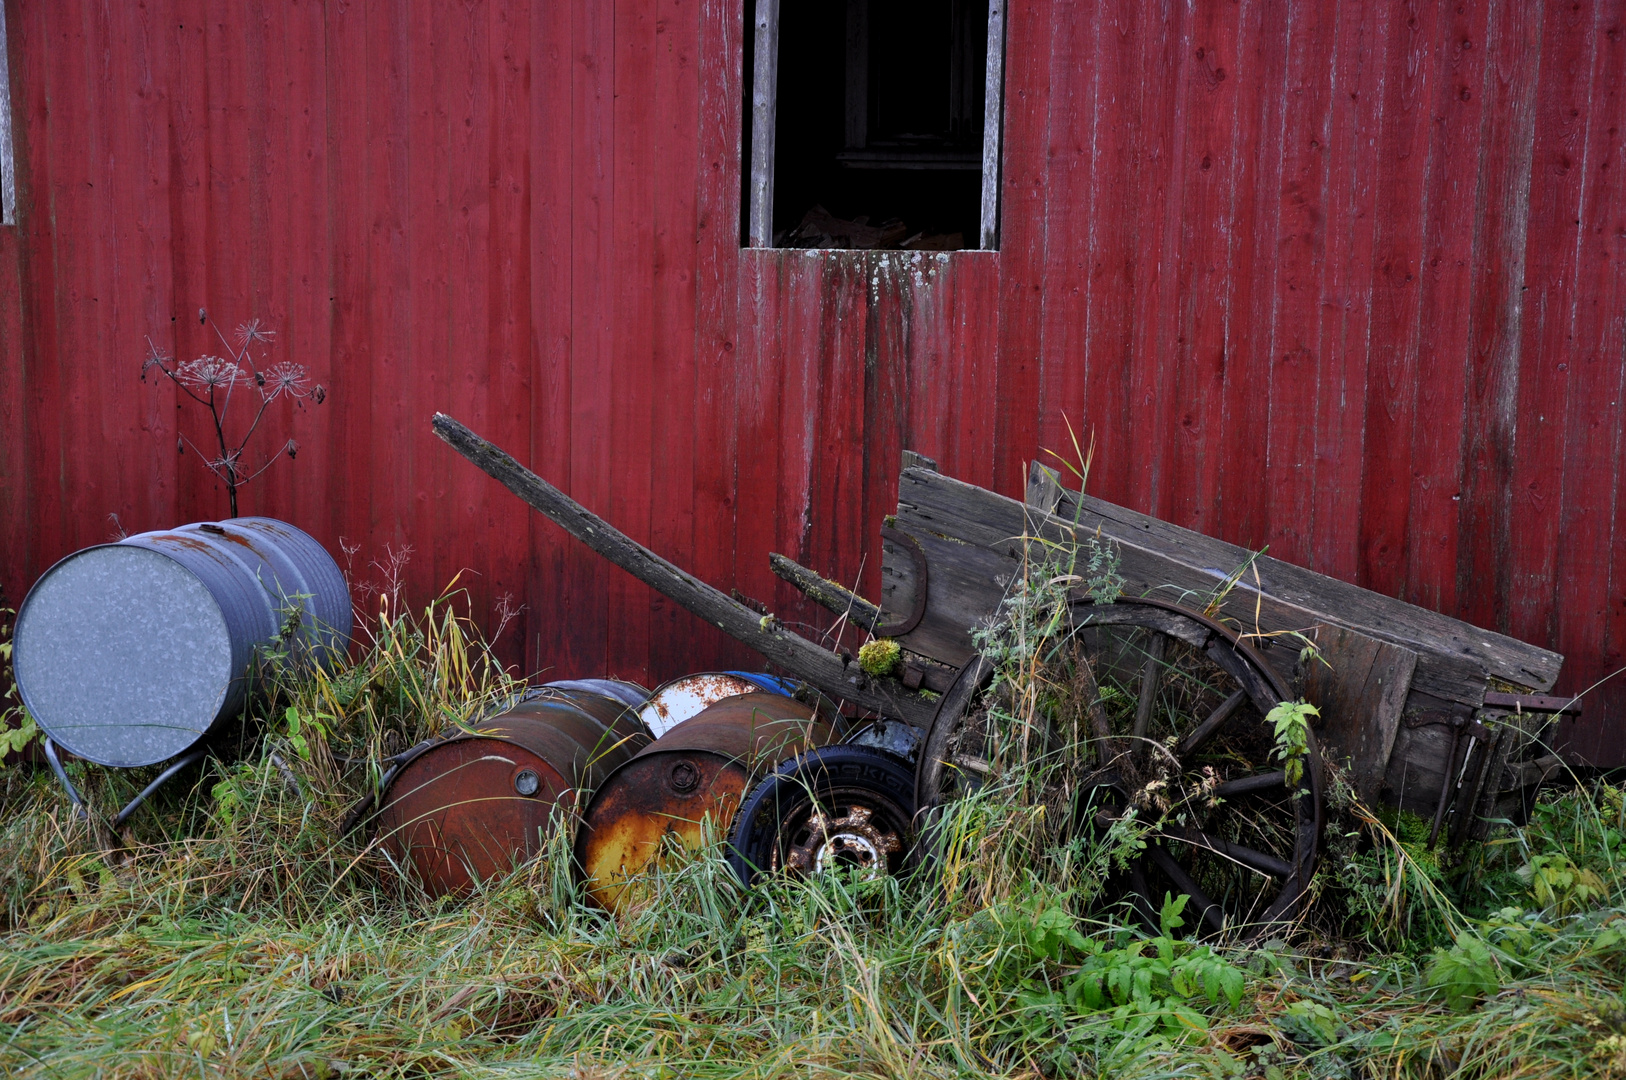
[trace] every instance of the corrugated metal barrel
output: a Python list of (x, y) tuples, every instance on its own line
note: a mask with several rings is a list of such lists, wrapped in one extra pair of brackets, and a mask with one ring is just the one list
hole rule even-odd
[(549, 686), (533, 689), (523, 700), (463, 731), (456, 731), (425, 747), (399, 766), (382, 796), (377, 829), (382, 844), (401, 864), (410, 866), (419, 882), (433, 895), (462, 892), (537, 855), (551, 826), (561, 818), (556, 808), (573, 806), (578, 790), (592, 791), (611, 772), (652, 741), (629, 703), (598, 692)]
[(352, 624), (349, 590), (335, 561), (312, 537), (291, 525), (268, 518), (239, 518), (135, 535), (117, 543), (83, 549), (57, 562), (32, 586), (19, 611), (14, 634), (14, 676), (23, 701), (43, 731), (71, 753), (102, 765), (130, 767), (164, 762), (195, 745), (220, 721), (240, 713), (259, 652), (268, 647), (283, 647), (296, 658), (328, 665), (347, 651)]
[(702, 841), (705, 818), (719, 831), (726, 830), (752, 780), (787, 758), (833, 741), (835, 733), (827, 719), (805, 704), (787, 696), (759, 692), (726, 697), (673, 728), (619, 768), (598, 788), (577, 831), (575, 856), (590, 896), (604, 908), (616, 911), (626, 898), (626, 882), (648, 869), (668, 844), (696, 850)]

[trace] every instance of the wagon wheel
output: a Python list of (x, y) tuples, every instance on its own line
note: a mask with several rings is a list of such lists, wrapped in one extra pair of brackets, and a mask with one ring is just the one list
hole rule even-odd
[[(1316, 862), (1323, 812), (1321, 759), (1312, 732), (1297, 782), (1289, 783), (1265, 716), (1290, 695), (1283, 680), (1233, 631), (1197, 612), (1158, 600), (1124, 598), (1112, 605), (1074, 602), (1066, 629), (1041, 645), (1038, 676), (1065, 704), (1042, 710), (1053, 732), (1081, 731), (1089, 746), (1074, 805), (1076, 826), (1100, 831), (1132, 812), (1147, 844), (1118, 886), (1153, 925), (1165, 893), (1190, 896), (1185, 912), (1207, 933), (1256, 937), (1292, 919), (1306, 894)], [(923, 747), (916, 779), (916, 803), (933, 819), (937, 808), (984, 783), (1008, 756), (988, 719), (994, 666), (979, 656), (968, 664), (944, 699)]]

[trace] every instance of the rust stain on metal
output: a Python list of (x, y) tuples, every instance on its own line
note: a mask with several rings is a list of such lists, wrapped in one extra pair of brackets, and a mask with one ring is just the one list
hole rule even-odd
[(590, 791), (614, 769), (626, 763), (651, 740), (631, 710), (621, 703), (587, 692), (559, 691), (520, 704), (427, 748), (402, 766), (383, 796), (378, 828), (382, 845), (434, 895), (465, 892), (478, 881), (500, 875), (539, 853), (547, 833), (573, 810), (578, 790)]
[(724, 698), (656, 740), (608, 778), (591, 801), (578, 832), (575, 847), (578, 865), (594, 902), (616, 912), (632, 901), (633, 880), (657, 866), (670, 855), (699, 849), (707, 829), (726, 830), (754, 778), (784, 759), (833, 741), (834, 732), (828, 720), (807, 705), (785, 696), (758, 692)]

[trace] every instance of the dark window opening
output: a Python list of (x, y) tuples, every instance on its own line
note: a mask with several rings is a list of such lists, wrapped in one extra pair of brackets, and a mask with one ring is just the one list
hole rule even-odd
[(745, 75), (748, 123), (742, 230), (747, 246), (916, 249), (993, 248), (996, 244), (1003, 21), (1002, 0), (747, 0)]

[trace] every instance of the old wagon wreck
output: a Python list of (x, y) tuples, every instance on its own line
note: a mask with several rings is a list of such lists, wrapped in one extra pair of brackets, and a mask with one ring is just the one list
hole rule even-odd
[[(1166, 891), (1191, 897), (1189, 909), (1213, 932), (1256, 934), (1299, 912), (1316, 866), (1333, 773), (1364, 803), (1408, 810), (1431, 821), (1430, 843), (1482, 839), (1493, 821), (1517, 816), (1560, 762), (1545, 749), (1544, 732), (1573, 703), (1550, 695), (1562, 656), (1066, 489), (1056, 472), (1034, 462), (1024, 502), (939, 474), (933, 461), (905, 451), (896, 514), (883, 526), (883, 595), (874, 604), (777, 554), (773, 569), (810, 598), (897, 647), (881, 666), (803, 638), (747, 597), (725, 595), (640, 545), (450, 417), (436, 415), (433, 429), (450, 446), (594, 551), (758, 652), (785, 677), (732, 673), (679, 680), (651, 696), (626, 684), (553, 683), (484, 725), (402, 754), (374, 802), (358, 808), (347, 827), (368, 820), (434, 887), (452, 889), (532, 847), (554, 804), (587, 795), (574, 845), (592, 897), (613, 909), (627, 882), (668, 844), (698, 844), (705, 817), (732, 830), (731, 860), (748, 884), (759, 873), (846, 864), (877, 874), (932, 858), (937, 808), (975, 789), (991, 766), (999, 688), (995, 664), (973, 641), (1039, 581), (1063, 588), (1062, 617), (1034, 644), (1058, 677), (1087, 689), (1073, 727), (1041, 735), (1086, 746), (1087, 769), (1069, 804), (1076, 828), (1105, 828), (1137, 815), (1147, 843), (1126, 873), (1122, 891), (1149, 910)], [(538, 745), (536, 713), (604, 713), (561, 746)], [(1117, 587), (1109, 596), (1054, 568), (1108, 550)], [(1300, 701), (1316, 706), (1292, 753), (1284, 752), (1265, 721)], [(1157, 791), (1196, 793), (1182, 813), (1156, 813)], [(531, 748), (535, 760), (480, 753), (479, 741)], [(553, 794), (512, 821), (517, 805), (546, 788)], [(592, 695), (625, 698), (622, 708), (585, 704)], [(498, 762), (489, 778), (466, 772), (481, 761)]]

